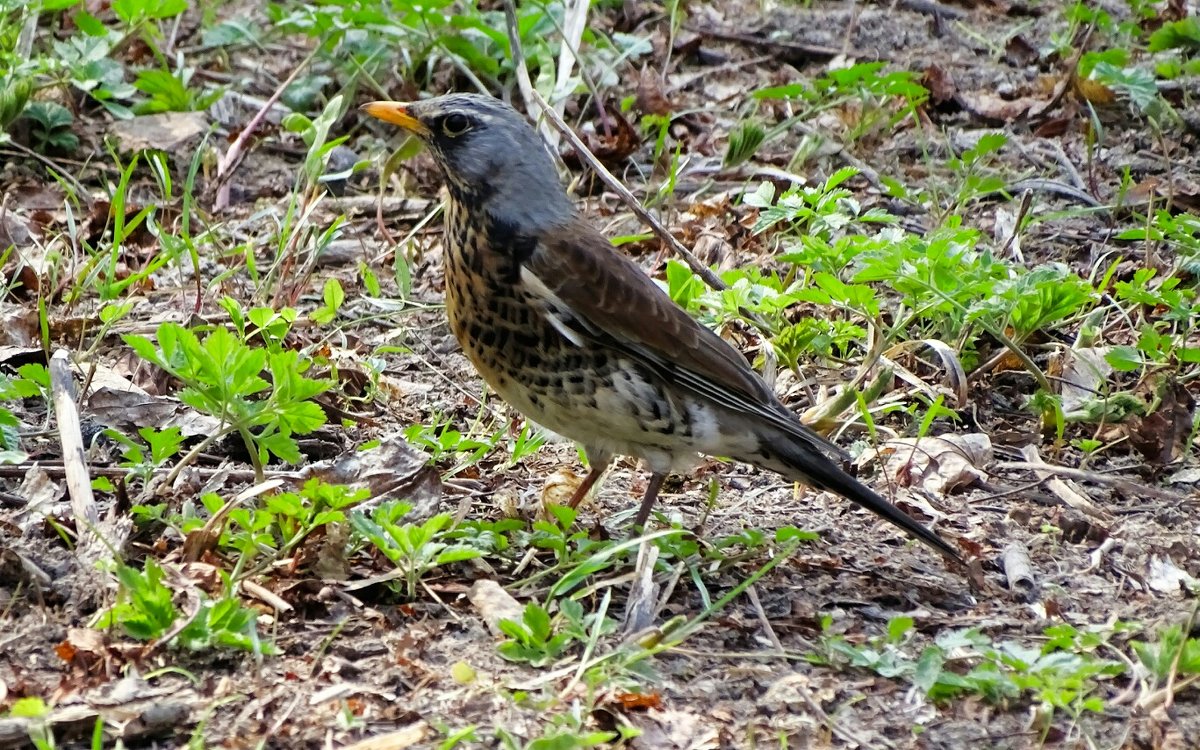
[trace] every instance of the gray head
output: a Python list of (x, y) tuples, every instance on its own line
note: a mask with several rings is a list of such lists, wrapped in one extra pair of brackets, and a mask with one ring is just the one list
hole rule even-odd
[(510, 106), (495, 98), (476, 94), (451, 94), (412, 103), (372, 102), (362, 107), (367, 114), (404, 128), (422, 140), (440, 166), (452, 195), (473, 210), (484, 210), (507, 221), (534, 231), (563, 224), (574, 215), (574, 208), (563, 187), (541, 138), (525, 119)]

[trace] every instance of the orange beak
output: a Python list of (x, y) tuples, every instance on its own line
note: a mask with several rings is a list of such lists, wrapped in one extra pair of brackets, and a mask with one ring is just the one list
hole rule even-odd
[(407, 104), (385, 101), (375, 101), (364, 105), (359, 109), (373, 117), (394, 124), (422, 138), (429, 136), (430, 132), (429, 128), (416, 118), (409, 114)]

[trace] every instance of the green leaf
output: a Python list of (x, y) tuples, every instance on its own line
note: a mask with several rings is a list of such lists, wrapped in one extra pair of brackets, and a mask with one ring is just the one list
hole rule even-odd
[(1173, 22), (1166, 23), (1150, 35), (1148, 46), (1148, 50), (1153, 53), (1179, 48), (1195, 52), (1200, 50), (1200, 19), (1193, 16)]
[(780, 99), (801, 98), (806, 96), (809, 90), (805, 84), (801, 83), (795, 83), (780, 86), (768, 87), (757, 90), (751, 95), (757, 99)]
[(1147, 71), (1137, 68), (1118, 68), (1106, 62), (1101, 62), (1096, 65), (1092, 75), (1094, 79), (1127, 96), (1138, 110), (1150, 115), (1160, 103), (1160, 97), (1154, 76)]
[(461, 547), (451, 547), (443, 551), (436, 557), (435, 562), (438, 566), (481, 557), (481, 553), (476, 549)]
[(299, 450), (298, 443), (288, 435), (282, 432), (275, 433), (261, 438), (257, 441), (260, 448), (269, 452), (287, 463), (298, 464), (304, 459)]
[(778, 543), (785, 543), (793, 540), (808, 541), (818, 541), (820, 537), (819, 533), (791, 526), (785, 526), (776, 530), (774, 539)]
[(126, 25), (131, 25), (148, 20), (161, 20), (178, 15), (187, 10), (188, 4), (187, 0), (112, 0), (111, 9)]
[(914, 618), (907, 616), (898, 616), (889, 620), (887, 630), (889, 643), (899, 643), (904, 637), (913, 627), (914, 623)]
[(323, 298), (326, 306), (333, 310), (338, 310), (342, 306), (345, 296), (341, 284), (334, 278), (329, 278), (326, 282), (323, 289)]
[(523, 642), (528, 640), (530, 636), (529, 630), (523, 625), (511, 619), (502, 619), (497, 623), (497, 627), (506, 635), (515, 640)]
[(944, 655), (940, 648), (931, 646), (924, 649), (919, 658), (912, 679), (914, 686), (927, 695), (929, 695), (941, 676), (944, 662)]
[(47, 716), (50, 712), (50, 708), (40, 697), (34, 696), (29, 696), (15, 699), (8, 713), (10, 717), (37, 719)]
[(533, 640), (542, 643), (548, 641), (551, 635), (551, 620), (547, 611), (536, 603), (530, 602), (524, 609), (523, 620)]

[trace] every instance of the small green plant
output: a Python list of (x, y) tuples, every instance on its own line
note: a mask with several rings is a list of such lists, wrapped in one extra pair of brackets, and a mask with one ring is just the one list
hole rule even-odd
[(255, 610), (242, 606), (235, 597), (227, 595), (215, 600), (204, 599), (195, 615), (178, 635), (174, 642), (183, 647), (195, 651), (201, 651), (220, 647), (268, 655), (277, 653), (277, 649), (271, 642), (262, 640), (258, 635), (256, 622), (257, 614)]
[(957, 188), (951, 213), (956, 213), (973, 200), (1002, 190), (1006, 184), (1004, 178), (989, 169), (989, 162), (1008, 143), (1007, 135), (997, 132), (983, 134), (972, 147), (963, 151), (961, 155), (949, 159), (946, 164), (947, 169), (959, 177), (960, 183)]
[(273, 522), (278, 548), (281, 554), (286, 554), (296, 547), (308, 536), (322, 526), (344, 522), (346, 511), (370, 497), (370, 491), (365, 488), (355, 490), (344, 485), (328, 484), (314, 477), (306, 481), (299, 492), (282, 492), (266, 498), (264, 511), (273, 515)]
[(144, 446), (124, 435), (113, 430), (106, 430), (105, 434), (123, 446), (121, 467), (128, 469), (130, 477), (146, 481), (160, 468), (178, 454), (185, 439), (179, 427), (172, 426), (159, 431), (151, 427), (139, 428), (138, 433), (144, 442)]
[(420, 582), (428, 573), (442, 566), (480, 557), (482, 553), (477, 549), (455, 541), (448, 533), (453, 518), (448, 514), (438, 514), (421, 523), (400, 523), (400, 519), (413, 508), (408, 504), (395, 502), (382, 505), (369, 516), (360, 512), (351, 513), (351, 523), (354, 530), (381, 551), (403, 573), (403, 592), (408, 600), (416, 599)]
[(178, 112), (197, 111), (206, 109), (221, 96), (220, 90), (202, 93), (189, 86), (194, 70), (182, 67), (173, 71), (166, 69), (152, 69), (139, 72), (133, 86), (148, 97), (134, 106), (133, 111), (137, 115), (167, 112)]
[[(293, 464), (302, 459), (294, 435), (309, 433), (325, 423), (325, 413), (312, 399), (332, 386), (329, 380), (308, 378), (304, 374), (311, 363), (293, 350), (269, 350), (249, 347), (224, 327), (213, 330), (202, 339), (193, 331), (174, 323), (164, 323), (157, 328), (156, 343), (140, 335), (125, 335), (124, 340), (140, 356), (181, 380), (185, 384), (178, 397), (188, 405), (221, 420), (222, 428), (199, 444), (205, 447), (217, 438), (235, 432), (243, 439), (257, 473), (272, 455)], [(264, 370), (270, 374), (270, 383), (263, 376)]]
[[(552, 619), (547, 610), (534, 602), (530, 602), (525, 608), (521, 621), (501, 620), (499, 626), (503, 633), (511, 639), (500, 644), (498, 648), (500, 654), (508, 660), (527, 663), (534, 667), (542, 667), (557, 660), (573, 641), (573, 636), (565, 632), (555, 632), (552, 626)], [(580, 609), (578, 615), (582, 617), (580, 604), (563, 599), (560, 603), (560, 609), (570, 604)]]
[(615, 631), (618, 623), (602, 613), (585, 614), (581, 603), (569, 598), (558, 599), (558, 614), (553, 619), (547, 609), (532, 601), (526, 605), (521, 621), (501, 620), (498, 627), (511, 639), (500, 644), (498, 650), (502, 657), (511, 661), (526, 663), (534, 667), (542, 667), (557, 661), (569, 647)]
[(545, 444), (547, 437), (545, 432), (526, 422), (522, 426), (516, 437), (510, 442), (508, 466), (516, 466), (526, 458), (534, 454)]
[[(829, 71), (826, 75), (809, 83), (795, 83), (761, 89), (752, 94), (757, 100), (786, 99), (806, 104), (807, 109), (794, 115), (797, 120), (811, 119), (815, 114), (840, 107), (855, 107), (858, 113), (854, 126), (847, 131), (846, 140), (851, 142), (879, 129), (890, 127), (907, 117), (928, 100), (929, 91), (918, 83), (920, 75), (911, 71), (883, 72), (884, 62), (869, 62)], [(786, 122), (773, 129), (777, 132), (790, 124)]]
[(333, 278), (328, 278), (325, 283), (322, 291), (323, 305), (310, 313), (310, 317), (314, 322), (324, 325), (333, 321), (345, 300), (345, 294), (339, 282)]
[[(494, 728), (495, 739), (504, 750), (581, 750), (602, 746), (608, 746), (621, 735), (615, 732), (601, 731), (588, 731), (572, 727), (552, 726), (535, 739), (523, 744), (501, 727)], [(579, 724), (578, 719), (563, 721), (569, 717), (555, 716), (555, 724), (564, 723)]]
[[(995, 643), (975, 629), (942, 633), (916, 656), (907, 648), (914, 623), (908, 616), (890, 619), (886, 635), (868, 639), (865, 643), (852, 643), (842, 636), (827, 632), (832, 621), (827, 617), (822, 620), (823, 631), (818, 650), (809, 658), (816, 663), (832, 666), (843, 665), (869, 669), (884, 677), (905, 679), (935, 701), (944, 701), (963, 694), (976, 694), (995, 702), (1005, 703), (1025, 697), (1035, 700), (1051, 713), (1061, 710), (1076, 720), (1082, 713), (1103, 711), (1103, 700), (1095, 694), (1099, 682), (1124, 673), (1123, 663), (1097, 658), (1093, 652), (1124, 625), (1107, 630), (1081, 631), (1070, 626), (1056, 626), (1046, 629), (1047, 643), (1037, 648), (1013, 642)], [(964, 672), (961, 665), (970, 665)]]
[(1173, 675), (1183, 679), (1176, 683), (1177, 689), (1200, 681), (1200, 638), (1186, 636), (1182, 627), (1178, 624), (1172, 624), (1159, 629), (1152, 641), (1133, 641), (1131, 645), (1140, 662), (1149, 672), (1157, 687), (1171, 682)]
[(48, 721), (52, 710), (40, 697), (30, 696), (16, 699), (7, 713), (9, 717), (29, 720), (29, 738), (36, 750), (54, 750), (57, 746)]
[(24, 110), (24, 118), (29, 122), (33, 149), (43, 153), (55, 152), (72, 153), (79, 147), (79, 140), (72, 130), (74, 123), (74, 118), (70, 111), (56, 102), (38, 101), (29, 104)]
[(323, 526), (345, 522), (347, 510), (369, 497), (369, 489), (355, 490), (344, 485), (328, 484), (312, 477), (296, 492), (282, 492), (267, 496), (258, 506), (228, 507), (235, 500), (228, 500), (215, 493), (206, 493), (200, 497), (201, 511), (190, 500), (184, 503), (180, 512), (168, 513), (165, 505), (135, 505), (130, 512), (141, 521), (167, 524), (184, 537), (205, 527), (214, 515), (227, 516), (215, 545), (216, 549), (234, 553), (238, 558), (237, 579), (250, 574), (256, 569), (249, 566), (259, 557), (265, 557), (265, 561), (257, 564), (257, 569), (296, 550), (311, 535)]
[[(465, 435), (458, 430), (451, 428), (449, 419), (443, 421), (439, 415), (435, 415), (431, 424), (414, 423), (404, 430), (404, 437), (407, 442), (430, 453), (430, 464), (435, 464), (449, 457), (459, 457), (459, 467), (463, 467), (473, 465), (494, 449), (497, 441), (502, 435), (495, 435), (489, 440), (483, 440)], [(456, 468), (448, 473), (453, 474), (457, 472)]]
[(750, 159), (766, 139), (767, 133), (761, 124), (754, 120), (746, 120), (738, 124), (729, 134), (728, 146), (723, 161), (723, 166), (728, 167), (736, 166)]
[(117, 564), (116, 573), (120, 586), (117, 603), (104, 614), (97, 623), (98, 627), (105, 628), (119, 626), (129, 635), (140, 640), (148, 640), (159, 637), (169, 630), (179, 614), (173, 602), (174, 593), (163, 581), (164, 571), (153, 559), (147, 559), (142, 571), (121, 563)]
[[(142, 571), (118, 562), (115, 570), (119, 584), (117, 602), (97, 619), (96, 626), (102, 628), (119, 627), (132, 637), (141, 640), (157, 639), (170, 632), (182, 614), (174, 604), (174, 592), (164, 581), (164, 570), (151, 559), (147, 559)], [(230, 648), (268, 654), (275, 652), (274, 646), (259, 639), (256, 629), (256, 613), (240, 604), (234, 596), (226, 595), (214, 601), (201, 594), (199, 609), (194, 613), (189, 613), (190, 621), (171, 639), (171, 644), (194, 650), (205, 650), (216, 647)]]

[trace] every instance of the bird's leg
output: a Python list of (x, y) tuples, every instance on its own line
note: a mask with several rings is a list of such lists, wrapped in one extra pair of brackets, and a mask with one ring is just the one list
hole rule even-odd
[(662, 473), (653, 473), (650, 478), (637, 516), (634, 522), (635, 527), (643, 527), (648, 519), (666, 475)]
[(594, 464), (587, 475), (574, 492), (566, 505), (574, 510), (586, 496), (606, 469), (609, 462), (605, 461), (606, 462)]

